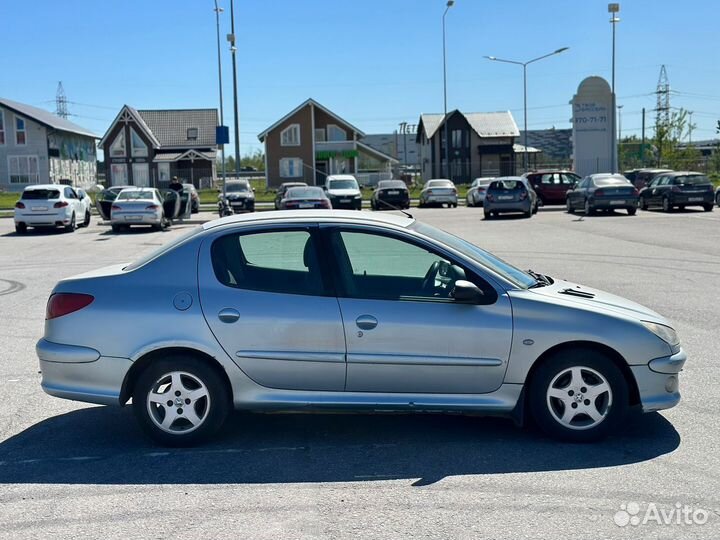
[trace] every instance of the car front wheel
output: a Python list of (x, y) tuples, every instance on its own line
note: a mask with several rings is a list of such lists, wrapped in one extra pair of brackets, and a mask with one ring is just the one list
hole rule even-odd
[(557, 354), (542, 364), (533, 374), (529, 386), (528, 404), (532, 416), (542, 431), (555, 438), (572, 442), (591, 442), (604, 438), (619, 427), (628, 410), (628, 386), (620, 370), (609, 357), (594, 350), (569, 350)]
[(153, 362), (139, 377), (133, 393), (133, 409), (140, 424), (146, 433), (158, 443), (168, 446), (186, 446), (198, 443), (212, 436), (222, 425), (230, 409), (231, 400), (228, 392), (219, 374), (205, 361), (183, 355)]
[(673, 206), (672, 206), (668, 197), (663, 197), (662, 202), (662, 208), (664, 212), (668, 213), (672, 211), (673, 210)]

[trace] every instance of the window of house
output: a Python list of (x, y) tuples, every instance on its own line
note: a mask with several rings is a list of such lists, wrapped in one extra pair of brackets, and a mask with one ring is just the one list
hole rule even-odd
[(300, 146), (300, 124), (293, 124), (281, 131), (281, 146)]
[(25, 145), (27, 141), (26, 134), (26, 124), (25, 120), (16, 116), (16, 128), (15, 132), (16, 140), (16, 145)]
[(187, 139), (190, 140), (197, 140), (198, 138), (198, 128), (194, 127), (192, 127), (187, 129)]
[(131, 137), (131, 153), (133, 157), (148, 157), (148, 148), (140, 136), (133, 127), (130, 129)]
[(4, 145), (5, 143), (5, 130), (4, 115), (4, 111), (0, 109), (0, 145)]
[(316, 142), (325, 142), (326, 140), (326, 133), (324, 128), (316, 128), (315, 131), (315, 138)]
[(39, 183), (38, 156), (8, 156), (8, 163), (10, 183), (17, 184), (24, 184)]
[(113, 142), (110, 147), (110, 152), (111, 156), (116, 157), (125, 157), (126, 155), (125, 134), (124, 129), (121, 129)]
[(128, 172), (126, 164), (120, 164), (112, 163), (111, 166), (111, 185), (128, 185)]
[(230, 234), (216, 240), (211, 247), (212, 264), (217, 279), (224, 285), (229, 287), (274, 293), (313, 295), (325, 295), (318, 255), (313, 242), (313, 238), (308, 230), (283, 230), (281, 231), (266, 231), (248, 234)]
[(282, 158), (279, 165), (280, 167), (280, 176), (283, 178), (295, 178), (303, 176), (302, 165), (303, 167), (303, 161), (299, 158)]
[(338, 126), (330, 123), (327, 127), (328, 141), (347, 141), (347, 132)]
[(132, 163), (133, 185), (138, 186), (145, 187), (149, 187), (150, 183), (149, 172), (149, 167), (148, 163)]

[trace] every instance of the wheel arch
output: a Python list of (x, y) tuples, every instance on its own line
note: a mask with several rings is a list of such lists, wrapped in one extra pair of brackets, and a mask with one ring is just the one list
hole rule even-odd
[(155, 361), (175, 355), (180, 355), (197, 359), (206, 363), (221, 377), (228, 393), (228, 397), (231, 401), (233, 396), (231, 383), (225, 368), (212, 356), (199, 350), (188, 347), (178, 346), (173, 347), (163, 347), (149, 351), (145, 353), (134, 361), (124, 378), (121, 389), (119, 400), (121, 406), (126, 405), (132, 394), (140, 374)]

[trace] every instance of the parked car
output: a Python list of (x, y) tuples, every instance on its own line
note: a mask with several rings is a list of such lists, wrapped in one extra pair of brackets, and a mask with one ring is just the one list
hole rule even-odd
[[(386, 213), (303, 211), (232, 216), (204, 224), (129, 265), (116, 265), (58, 282), (47, 303), (44, 337), (37, 344), (43, 390), (53, 396), (108, 405), (125, 405), (130, 401), (141, 426), (154, 440), (167, 445), (191, 445), (216, 433), (232, 408), (262, 411), (311, 411), (315, 410), (461, 412), (533, 419), (546, 433), (561, 439), (579, 442), (598, 440), (621, 426), (630, 406), (648, 412), (674, 407), (680, 399), (678, 378), (686, 358), (671, 322), (646, 307), (608, 293), (511, 266), (469, 242), (407, 217)], [(123, 339), (107, 339), (108, 328)]]
[(79, 199), (78, 195), (72, 187), (56, 184), (41, 184), (26, 187), (14, 207), (14, 220), (16, 233), (23, 234), (27, 232), (28, 227), (38, 228), (43, 227), (62, 227), (69, 232), (73, 232), (79, 223), (87, 226), (90, 222), (89, 215), (86, 211), (85, 203)]
[(96, 208), (99, 214), (104, 221), (110, 221), (111, 207), (113, 202), (119, 193), (124, 189), (133, 186), (123, 185), (119, 185), (117, 186), (112, 186), (104, 189), (96, 195), (95, 204)]
[(355, 177), (351, 175), (331, 175), (326, 178), (326, 182), (324, 186), (325, 191), (334, 209), (343, 208), (348, 208), (357, 210), (361, 210), (362, 206), (362, 195), (357, 181)]
[(489, 219), (501, 213), (514, 213), (521, 212), (528, 218), (537, 212), (538, 204), (538, 200), (537, 195), (526, 178), (514, 176), (496, 178), (489, 185), (486, 191), (484, 206), (484, 215), (485, 219)]
[(286, 190), (284, 198), (280, 201), (280, 209), (286, 210), (295, 209), (317, 209), (321, 208), (328, 209), (332, 208), (331, 202), (326, 195), (324, 190), (320, 187), (308, 186), (294, 186)]
[(370, 203), (373, 210), (405, 209), (410, 208), (410, 200), (409, 191), (404, 181), (400, 180), (386, 180), (378, 182), (371, 198)]
[(425, 183), (419, 197), (419, 207), (421, 208), (433, 205), (440, 205), (447, 204), (448, 208), (452, 207), (457, 208), (457, 189), (454, 183), (448, 179), (431, 179)]
[(638, 203), (638, 191), (623, 175), (606, 173), (589, 175), (579, 182), (576, 187), (568, 192), (566, 206), (567, 212), (572, 214), (577, 210), (584, 210), (586, 215), (592, 215), (598, 210), (611, 211), (618, 209), (625, 209), (629, 215), (636, 215)]
[(302, 187), (308, 185), (304, 182), (287, 182), (283, 183), (278, 187), (274, 201), (274, 205), (275, 209), (280, 209), (280, 203), (285, 196), (286, 191), (291, 187)]
[(111, 214), (110, 218), (112, 230), (116, 232), (134, 225), (150, 225), (153, 229), (161, 230), (169, 226), (169, 221), (166, 217), (163, 205), (164, 200), (158, 189), (143, 187), (129, 187), (120, 192), (111, 207)]
[[(255, 195), (254, 190), (248, 180), (233, 180), (227, 181), (226, 190), (226, 198), (234, 213), (250, 212), (254, 212), (255, 206)], [(222, 194), (217, 197), (220, 199)]]
[(640, 206), (643, 210), (659, 206), (666, 212), (670, 212), (677, 207), (684, 209), (689, 206), (701, 206), (706, 211), (712, 211), (714, 204), (714, 187), (708, 177), (701, 173), (684, 171), (686, 172), (675, 172), (663, 173), (655, 177), (649, 185), (640, 192)]
[(76, 190), (77, 195), (83, 206), (83, 217), (82, 226), (85, 227), (89, 226), (91, 221), (91, 211), (93, 204), (92, 198), (90, 196), (84, 189), (80, 188)]
[(191, 203), (191, 213), (195, 214), (199, 213), (200, 207), (200, 200), (198, 192), (194, 185), (190, 183), (182, 183), (185, 192), (189, 195)]
[(483, 206), (484, 200), (485, 200), (486, 190), (490, 183), (494, 178), (487, 177), (485, 178), (476, 178), (471, 184), (466, 195), (466, 203), (468, 207)]
[(537, 195), (539, 206), (558, 204), (565, 204), (567, 192), (577, 183), (581, 180), (580, 176), (570, 171), (564, 170), (543, 170), (524, 174), (523, 177), (527, 178)]
[(673, 172), (669, 169), (647, 168), (642, 168), (626, 171), (623, 175), (639, 190), (646, 186), (658, 175), (664, 173)]
[(720, 208), (720, 185), (716, 190), (715, 195), (715, 199), (716, 203)]

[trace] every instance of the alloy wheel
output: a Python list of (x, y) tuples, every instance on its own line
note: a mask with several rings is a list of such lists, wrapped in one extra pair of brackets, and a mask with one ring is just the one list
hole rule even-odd
[(211, 404), (210, 393), (206, 385), (196, 376), (190, 373), (182, 371), (174, 371), (163, 375), (156, 380), (147, 394), (146, 404), (150, 419), (160, 430), (172, 434), (184, 434), (192, 432), (201, 426), (207, 418), (210, 411)]
[(553, 378), (547, 388), (546, 397), (547, 406), (553, 419), (566, 428), (574, 430), (587, 430), (595, 427), (605, 420), (612, 406), (613, 398), (612, 390), (608, 381), (602, 374), (591, 368), (583, 366), (574, 366), (563, 370)]

